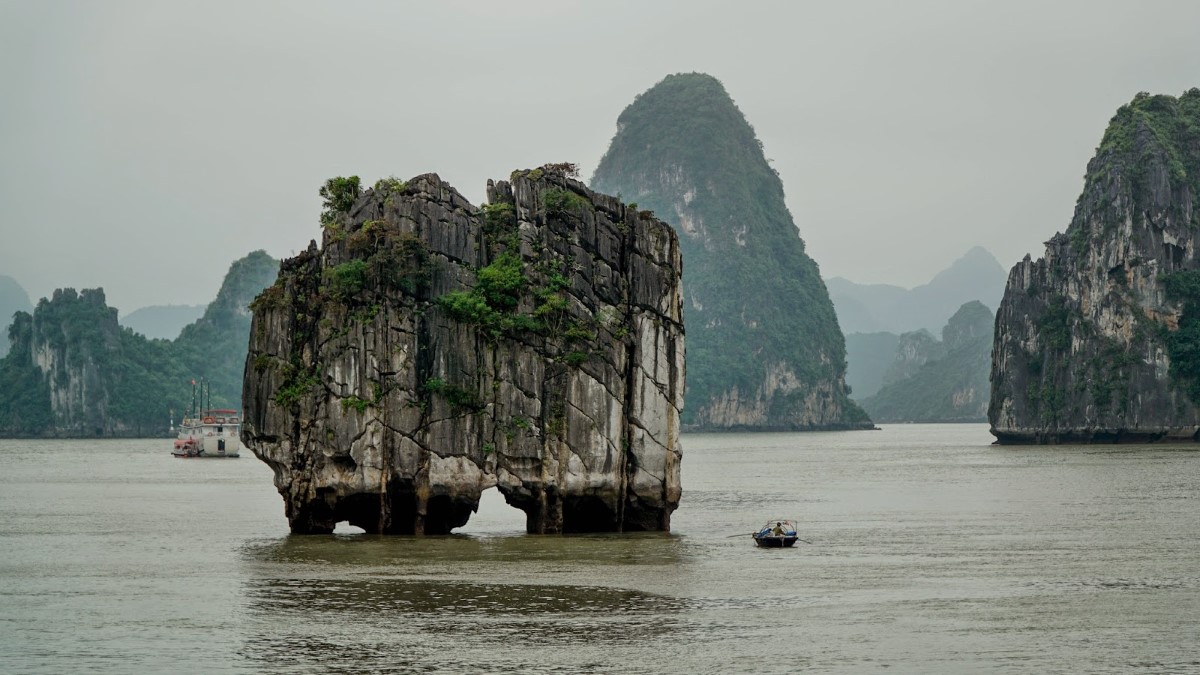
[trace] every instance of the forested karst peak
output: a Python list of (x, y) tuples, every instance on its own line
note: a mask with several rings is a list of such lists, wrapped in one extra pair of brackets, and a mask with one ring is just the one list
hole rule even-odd
[(618, 117), (617, 132), (591, 180), (594, 188), (649, 209), (679, 231), (684, 261), (683, 283), (688, 332), (688, 387), (684, 421), (699, 428), (845, 428), (870, 424), (863, 413), (846, 397), (844, 380), (845, 344), (816, 263), (805, 254), (805, 247), (785, 203), (782, 181), (766, 160), (761, 142), (722, 84), (708, 74), (690, 73), (669, 75), (633, 101)]
[[(625, 199), (634, 199), (658, 212), (665, 207), (658, 193), (682, 189), (684, 200), (698, 211), (711, 211), (734, 222), (761, 217), (771, 221), (786, 219), (794, 234), (795, 226), (784, 202), (783, 184), (764, 156), (762, 142), (719, 80), (708, 74), (691, 73), (670, 75), (639, 96), (618, 117), (617, 131), (591, 180), (595, 188), (615, 194), (621, 192), (613, 188), (629, 187), (619, 177), (636, 177), (641, 186), (632, 194), (620, 193)], [(745, 198), (758, 204), (750, 215), (734, 209), (751, 205), (749, 201), (727, 211), (720, 206), (731, 198)], [(735, 229), (715, 229), (707, 234), (725, 244), (737, 239)], [(689, 225), (678, 221), (678, 214), (664, 212), (660, 215), (686, 231)], [(736, 243), (744, 245), (745, 231)], [(804, 242), (794, 235), (801, 248)]]
[(1200, 227), (1200, 209), (1190, 208), (1200, 191), (1200, 89), (1192, 88), (1179, 97), (1138, 93), (1130, 103), (1120, 107), (1109, 123), (1093, 158), (1088, 164), (1084, 188), (1077, 201), (1076, 212), (1068, 232), (1073, 246), (1082, 253), (1092, 235), (1087, 230), (1087, 221), (1097, 215), (1109, 226), (1128, 215), (1141, 222), (1151, 219), (1161, 226), (1172, 223)]

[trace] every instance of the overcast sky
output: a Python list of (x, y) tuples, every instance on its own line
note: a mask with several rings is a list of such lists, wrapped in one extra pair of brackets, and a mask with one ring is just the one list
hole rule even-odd
[(110, 305), (126, 312), (151, 304), (202, 304), (212, 300), (231, 262), (259, 247), (278, 257), (293, 255), (319, 234), (319, 186), (330, 176), (358, 174), (366, 181), (435, 171), (478, 204), (487, 179), (548, 162), (574, 161), (589, 178), (613, 135), (617, 116), (635, 97), (670, 73), (699, 71), (719, 78), (753, 126), (784, 183), (789, 208), (824, 276), (913, 286), (924, 282), (974, 245), (985, 246), (1007, 268), (1068, 224), (1088, 161), (1114, 111), (1140, 90), (1177, 95), (1200, 83), (1200, 2), (676, 2), (307, 2), (70, 2), (0, 0), (0, 273), (12, 276), (37, 299), (60, 287), (105, 287)]

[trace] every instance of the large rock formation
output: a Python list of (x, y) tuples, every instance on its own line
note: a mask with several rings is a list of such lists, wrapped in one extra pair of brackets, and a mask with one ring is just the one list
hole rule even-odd
[(1200, 417), (1195, 401), (1200, 393), (1200, 334), (1197, 244), (1200, 239), (1200, 90), (1191, 89), (1180, 97), (1139, 95), (1115, 114), (1093, 159), (1088, 164), (1085, 186), (1068, 229), (1049, 239), (1043, 258), (1033, 261), (1028, 256), (1011, 270), (996, 322), (989, 415), (993, 433), (1001, 443), (1104, 442), (1196, 439)]
[(682, 405), (684, 356), (679, 277), (681, 264), (678, 239), (668, 225), (571, 180), (572, 165), (548, 165), (488, 186), (488, 204), (478, 209), (433, 174), (402, 182), (389, 178), (362, 192), (356, 176), (327, 182), (323, 243), (283, 263), (279, 281), (256, 301), (245, 377), (243, 441), (273, 469), (293, 532), (330, 532), (342, 520), (374, 533), (445, 533), (466, 523), (485, 489), (495, 485), (510, 504), (526, 512), (529, 533), (666, 530), (680, 497), (679, 413)]
[(693, 429), (793, 430), (871, 428), (865, 413), (846, 395), (844, 339), (826, 289), (785, 205), (782, 183), (763, 155), (761, 143), (719, 81), (705, 74), (672, 74), (640, 96), (620, 114), (617, 131), (591, 182), (595, 188), (651, 209), (677, 228), (683, 247), (685, 311), (689, 328), (689, 373), (685, 422)]

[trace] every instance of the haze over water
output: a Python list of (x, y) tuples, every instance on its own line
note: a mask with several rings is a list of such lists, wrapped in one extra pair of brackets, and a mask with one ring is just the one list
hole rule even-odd
[[(464, 533), (446, 537), (290, 536), (269, 469), (248, 453), (238, 460), (187, 461), (171, 458), (168, 440), (40, 441), (0, 440), (0, 672), (517, 672), (692, 673), (759, 672), (1175, 672), (1200, 670), (1194, 623), (1200, 608), (1200, 456), (1193, 446), (997, 447), (983, 425), (912, 425), (855, 433), (685, 435), (682, 500), (670, 535), (526, 536), (521, 515), (491, 490)], [(797, 517), (808, 542), (789, 550), (755, 550), (747, 533), (769, 517)]]

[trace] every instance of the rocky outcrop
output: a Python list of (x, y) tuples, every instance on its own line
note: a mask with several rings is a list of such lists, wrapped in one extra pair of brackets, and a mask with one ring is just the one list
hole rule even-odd
[(1003, 443), (1105, 442), (1195, 439), (1200, 428), (1200, 413), (1188, 393), (1197, 380), (1195, 318), (1196, 293), (1197, 243), (1200, 238), (1200, 90), (1192, 89), (1180, 97), (1139, 95), (1113, 117), (1094, 158), (1089, 162), (1083, 191), (1069, 227), (1046, 242), (1045, 256), (1035, 261), (1028, 256), (1011, 270), (996, 320), (989, 419), (992, 433)]
[(283, 263), (279, 280), (256, 300), (245, 376), (243, 441), (273, 469), (292, 531), (300, 533), (329, 532), (342, 520), (374, 533), (442, 534), (466, 523), (485, 489), (496, 486), (510, 504), (526, 512), (529, 533), (666, 530), (680, 497), (679, 421), (684, 377), (679, 240), (667, 225), (571, 179), (572, 165), (548, 165), (488, 186), (488, 204), (478, 209), (432, 173), (403, 182), (391, 178), (361, 191), (356, 176), (327, 182), (323, 243)]
[(110, 414), (110, 394), (106, 366), (110, 363), (109, 354), (121, 352), (121, 331), (117, 321), (117, 310), (107, 306), (103, 289), (85, 289), (78, 293), (72, 288), (56, 290), (50, 300), (43, 299), (38, 305), (31, 324), (31, 361), (47, 383), (56, 436), (131, 435), (124, 422)]
[(785, 203), (782, 183), (764, 156), (761, 143), (720, 82), (706, 74), (672, 74), (640, 96), (620, 114), (617, 131), (591, 182), (595, 188), (651, 209), (678, 229), (685, 263), (683, 281), (689, 340), (689, 372), (685, 424), (697, 430), (798, 430), (872, 428), (870, 420), (849, 397), (845, 383), (845, 343), (816, 263), (809, 256)]

